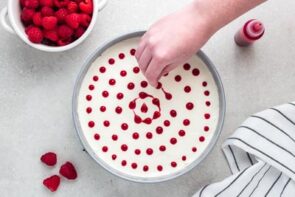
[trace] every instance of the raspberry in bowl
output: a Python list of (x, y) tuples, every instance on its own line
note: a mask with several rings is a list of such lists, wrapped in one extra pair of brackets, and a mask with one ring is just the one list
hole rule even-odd
[[(1, 12), (1, 22), (3, 27), (10, 33), (17, 34), (24, 42), (37, 49), (49, 52), (56, 52), (68, 50), (78, 45), (85, 40), (92, 30), (96, 21), (98, 11), (102, 9), (106, 4), (106, 0), (9, 0), (7, 8), (4, 8)], [(8, 17), (11, 26), (7, 22), (7, 15)]]

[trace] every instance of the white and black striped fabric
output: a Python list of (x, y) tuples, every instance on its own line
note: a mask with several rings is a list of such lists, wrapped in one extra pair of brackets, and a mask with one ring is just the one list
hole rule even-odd
[(271, 108), (251, 116), (237, 129), (233, 135), (226, 140), (223, 146), (223, 150), (233, 175), (220, 182), (205, 186), (193, 196), (196, 197), (295, 197), (295, 102)]

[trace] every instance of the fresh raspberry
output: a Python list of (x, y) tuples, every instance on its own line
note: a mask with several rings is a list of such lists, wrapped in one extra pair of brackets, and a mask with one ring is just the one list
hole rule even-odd
[(25, 33), (28, 34), (28, 31), (33, 27), (35, 26), (32, 25), (28, 25), (30, 26), (25, 27)]
[(72, 179), (72, 180), (77, 178), (77, 173), (75, 168), (71, 162), (66, 162), (66, 163), (62, 165), (59, 171), (60, 174), (68, 179)]
[(57, 161), (57, 157), (55, 153), (51, 152), (48, 152), (41, 156), (40, 160), (44, 163), (49, 166), (53, 166), (55, 165)]
[(20, 4), (22, 8), (26, 6), (25, 5), (26, 0), (20, 0)]
[(43, 25), (42, 24), (42, 17), (40, 12), (36, 12), (38, 13), (35, 13), (33, 17), (33, 21), (34, 25), (39, 26)]
[(88, 27), (91, 21), (91, 17), (87, 14), (80, 14), (80, 24), (84, 27)]
[(85, 32), (85, 29), (82, 27), (78, 27), (78, 29), (76, 30), (74, 35), (76, 39), (80, 38)]
[(36, 9), (39, 5), (39, 1), (37, 0), (26, 0), (24, 6), (25, 4), (25, 7), (32, 9)]
[(59, 23), (62, 23), (65, 19), (65, 18), (68, 14), (68, 13), (67, 9), (63, 8), (59, 9), (59, 10), (55, 12), (55, 16), (57, 17)]
[(44, 31), (43, 33), (45, 38), (51, 41), (56, 42), (57, 42), (59, 38), (57, 32), (54, 30), (50, 30), (48, 31)]
[(66, 25), (62, 25), (58, 27), (57, 32), (59, 37), (63, 40), (65, 40), (69, 38), (73, 35), (73, 30)]
[(69, 4), (70, 0), (54, 0), (54, 5), (59, 8), (65, 7)]
[(85, 0), (79, 3), (79, 7), (81, 11), (87, 14), (92, 14), (93, 12), (93, 4), (92, 0)]
[(55, 192), (58, 188), (60, 183), (60, 177), (58, 175), (54, 175), (50, 177), (43, 180), (43, 185), (48, 188), (51, 192)]
[(43, 8), (44, 6), (51, 7), (53, 6), (53, 0), (39, 0), (40, 2), (40, 4)]
[(67, 11), (68, 9), (69, 13), (76, 13), (78, 9), (78, 4), (75, 2), (71, 1), (67, 6)]
[(84, 0), (73, 0), (78, 4)]
[(54, 10), (52, 8), (48, 7), (43, 7), (41, 10), (42, 17), (43, 16), (53, 16), (54, 14)]
[(28, 37), (31, 42), (36, 43), (41, 43), (43, 39), (43, 34), (41, 30), (37, 27), (32, 27), (28, 29), (27, 32)]
[(80, 15), (76, 13), (72, 13), (72, 14), (66, 16), (65, 20), (68, 26), (74, 29), (77, 29), (79, 27), (80, 21)]
[(57, 43), (58, 46), (63, 46), (67, 45), (71, 43), (71, 40), (69, 39), (67, 40), (58, 40)]
[(24, 8), (21, 13), (21, 20), (24, 22), (31, 22), (35, 13), (36, 12), (32, 9)]
[(47, 16), (43, 18), (42, 21), (42, 26), (45, 28), (43, 29), (50, 30), (55, 29), (55, 28), (57, 24), (57, 18), (54, 16)]

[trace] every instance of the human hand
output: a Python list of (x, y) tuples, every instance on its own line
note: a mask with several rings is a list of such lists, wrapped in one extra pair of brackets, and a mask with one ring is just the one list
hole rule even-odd
[(214, 32), (212, 27), (210, 27), (210, 23), (202, 12), (198, 10), (198, 7), (192, 3), (182, 9), (163, 18), (156, 22), (142, 37), (136, 52), (135, 56), (144, 75), (152, 86), (156, 87), (161, 76), (167, 73), (186, 61), (202, 47)]

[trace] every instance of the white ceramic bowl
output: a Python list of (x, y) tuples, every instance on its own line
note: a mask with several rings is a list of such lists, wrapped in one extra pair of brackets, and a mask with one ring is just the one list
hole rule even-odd
[(12, 34), (14, 34), (20, 37), (24, 42), (33, 47), (39, 50), (45, 51), (48, 52), (59, 52), (68, 50), (73, 48), (83, 42), (90, 33), (92, 30), (96, 21), (98, 12), (103, 9), (107, 2), (107, 0), (93, 0), (94, 9), (92, 19), (90, 24), (88, 28), (84, 34), (77, 40), (72, 43), (65, 46), (49, 46), (41, 44), (35, 44), (30, 41), (27, 36), (25, 32), (25, 29), (20, 19), (20, 12), (21, 10), (20, 5), (20, 1), (18, 0), (8, 0), (8, 2), (7, 7), (6, 7), (1, 10), (1, 14), (0, 16), (1, 20), (1, 24), (4, 28), (7, 31)]

